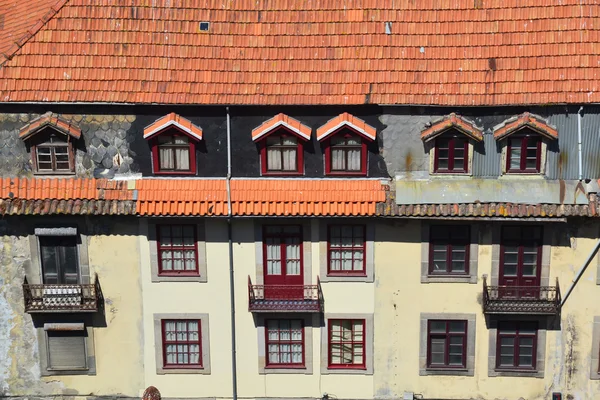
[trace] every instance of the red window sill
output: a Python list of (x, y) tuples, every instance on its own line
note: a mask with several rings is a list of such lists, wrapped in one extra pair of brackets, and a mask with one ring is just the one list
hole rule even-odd
[(156, 175), (196, 175), (196, 172), (194, 171), (154, 171), (153, 174)]
[(362, 271), (358, 272), (329, 272), (328, 271), (327, 276), (336, 277), (365, 277), (367, 276), (366, 272)]
[(330, 365), (329, 364), (328, 369), (333, 370), (365, 370), (367, 369), (366, 366), (362, 365), (346, 365), (348, 366), (342, 365)]
[(185, 365), (181, 364), (183, 365), (167, 365), (163, 366), (163, 369), (204, 369), (202, 365)]
[(304, 364), (273, 364), (265, 366), (265, 369), (304, 369), (306, 368)]

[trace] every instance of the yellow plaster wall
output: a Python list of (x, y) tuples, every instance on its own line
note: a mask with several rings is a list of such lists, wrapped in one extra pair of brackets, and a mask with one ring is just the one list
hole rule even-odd
[[(547, 331), (546, 344), (546, 365), (544, 378), (488, 377), (488, 359), (489, 337), (481, 306), (482, 274), (491, 275), (491, 224), (481, 225), (480, 232), (478, 274), (478, 284), (458, 283), (420, 283), (421, 258), (420, 221), (381, 224), (377, 232), (376, 255), (375, 330), (375, 396), (381, 398), (401, 397), (404, 390), (422, 394), (424, 398), (465, 399), (477, 398), (488, 399), (549, 399), (552, 392), (562, 392), (564, 397), (569, 393), (575, 400), (596, 398), (600, 390), (600, 382), (589, 380), (589, 371), (593, 317), (600, 314), (600, 306), (596, 300), (600, 294), (600, 288), (596, 284), (597, 259), (593, 260), (564, 307), (560, 331)], [(475, 376), (419, 376), (420, 313), (476, 313), (476, 343)], [(597, 241), (598, 228), (590, 224), (579, 228), (562, 224), (551, 225), (555, 231), (551, 253), (550, 284), (558, 277), (563, 294)], [(569, 231), (573, 236), (564, 243)]]

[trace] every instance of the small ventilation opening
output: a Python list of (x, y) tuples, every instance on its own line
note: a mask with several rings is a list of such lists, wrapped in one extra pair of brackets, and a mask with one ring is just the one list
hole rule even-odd
[(209, 31), (210, 23), (208, 22), (200, 22), (199, 27), (200, 31), (204, 32), (208, 32)]

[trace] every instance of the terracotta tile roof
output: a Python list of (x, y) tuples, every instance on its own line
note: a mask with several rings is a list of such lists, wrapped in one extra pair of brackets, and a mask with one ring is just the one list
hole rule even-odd
[[(375, 215), (376, 203), (385, 201), (385, 193), (386, 187), (377, 180), (315, 180), (247, 179), (231, 181), (232, 213), (237, 216), (360, 216)], [(144, 179), (136, 182), (138, 192), (137, 211), (138, 215), (206, 215), (227, 216), (226, 180), (192, 179)]]
[(19, 137), (24, 140), (29, 138), (39, 132), (46, 127), (51, 127), (60, 132), (66, 135), (72, 136), (73, 138), (78, 139), (81, 137), (81, 129), (75, 124), (73, 122), (62, 119), (58, 115), (48, 112), (24, 126), (20, 130)]
[(483, 129), (475, 125), (475, 123), (452, 112), (451, 114), (435, 121), (434, 121), (421, 132), (421, 139), (426, 142), (433, 139), (449, 129), (453, 128), (458, 131), (477, 141), (483, 140)]
[(548, 123), (548, 121), (537, 115), (526, 112), (518, 116), (513, 117), (494, 127), (493, 130), (494, 137), (496, 140), (500, 140), (526, 127), (552, 140), (558, 139), (558, 132), (556, 128)]
[(90, 179), (84, 178), (78, 179), (68, 178), (64, 179), (54, 178), (0, 178), (0, 214), (7, 215), (38, 215), (57, 214), (134, 215), (135, 211), (134, 191), (128, 188), (128, 183), (124, 181), (115, 181)]
[(49, 0), (4, 0), (0, 2), (0, 63), (11, 57), (15, 52), (51, 18), (62, 5), (65, 1)]
[(180, 116), (173, 112), (161, 118), (144, 128), (144, 138), (148, 139), (155, 135), (156, 135), (171, 127), (175, 127), (199, 140), (202, 140), (202, 129), (194, 124), (186, 118)]
[(347, 127), (369, 140), (375, 140), (376, 134), (376, 128), (369, 125), (364, 121), (346, 112), (328, 121), (328, 122), (317, 129), (317, 140), (321, 141), (343, 128)]
[[(406, 1), (356, 0), (323, 1), (259, 0), (255, 2), (211, 0), (164, 1), (130, 0), (70, 0), (47, 24), (36, 24), (18, 43), (24, 44), (0, 70), (0, 100), (4, 102), (82, 102), (184, 104), (410, 104), (460, 106), (569, 103), (599, 103), (600, 47), (600, 5), (597, 0), (457, 0), (446, 2), (435, 0)], [(211, 22), (208, 32), (198, 31), (201, 20)]]
[(255, 141), (268, 134), (279, 127), (284, 127), (302, 138), (309, 140), (311, 135), (312, 129), (299, 121), (284, 114), (281, 113), (266, 121), (259, 126), (252, 130), (252, 140)]

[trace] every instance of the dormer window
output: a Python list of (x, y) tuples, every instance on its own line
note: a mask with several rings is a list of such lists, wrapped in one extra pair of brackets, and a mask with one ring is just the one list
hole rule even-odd
[(166, 115), (144, 129), (144, 138), (148, 140), (151, 147), (153, 164), (153, 170), (154, 174), (159, 175), (167, 174), (172, 175), (192, 175), (196, 174), (196, 145), (202, 138), (202, 129), (194, 124), (190, 121), (174, 113)]
[(81, 135), (80, 129), (76, 126), (52, 113), (47, 113), (20, 129), (20, 138), (26, 142), (31, 154), (34, 173), (39, 174), (60, 175), (75, 173), (75, 159), (73, 145), (73, 140), (79, 139)]
[(262, 175), (300, 175), (304, 173), (303, 150), (303, 146), (304, 142), (310, 139), (311, 128), (288, 116), (283, 114), (278, 115), (266, 121), (252, 131), (252, 140), (258, 144), (260, 154)]
[(362, 176), (367, 175), (367, 162), (368, 158), (367, 143), (375, 140), (376, 134), (376, 128), (369, 125), (362, 120), (347, 113), (343, 113), (327, 122), (317, 130), (317, 139), (324, 144), (325, 158), (325, 173), (328, 175), (358, 175)]
[(511, 118), (493, 128), (494, 139), (502, 142), (503, 172), (507, 174), (539, 174), (544, 172), (545, 168), (545, 163), (548, 141), (553, 141), (558, 139), (558, 133), (555, 127), (549, 125), (547, 121), (539, 116), (527, 112)]
[(421, 138), (429, 149), (430, 157), (430, 170), (432, 174), (466, 174), (470, 173), (473, 148), (473, 142), (483, 140), (483, 134), (482, 129), (478, 127), (472, 122), (453, 113), (432, 123), (421, 132)]

